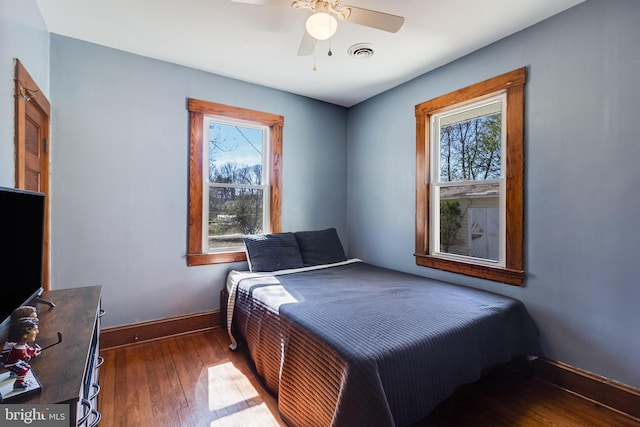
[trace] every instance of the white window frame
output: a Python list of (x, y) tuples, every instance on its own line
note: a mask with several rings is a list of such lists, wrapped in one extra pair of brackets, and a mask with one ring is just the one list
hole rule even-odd
[[(431, 116), (430, 128), (432, 132), (431, 139), (434, 143), (430, 145), (430, 192), (431, 196), (429, 212), (430, 218), (429, 223), (430, 255), (457, 261), (490, 266), (506, 267), (506, 227), (505, 166), (507, 161), (505, 120), (507, 112), (507, 101), (506, 92), (502, 91), (490, 97), (443, 110)], [(500, 213), (498, 261), (494, 260), (449, 253), (440, 251), (440, 188), (462, 186), (478, 182), (499, 184), (499, 207)], [(440, 137), (441, 123), (449, 117), (487, 106), (500, 102), (501, 119), (501, 156), (500, 175), (499, 179), (476, 181), (460, 181), (448, 182), (440, 180), (440, 153), (441, 141)], [(470, 120), (477, 116), (469, 116)]]
[(232, 246), (213, 249), (209, 248), (209, 190), (212, 188), (243, 188), (260, 189), (263, 193), (263, 217), (262, 221), (263, 227), (262, 233), (266, 234), (271, 232), (270, 225), (270, 192), (271, 184), (269, 180), (271, 173), (269, 158), (270, 148), (269, 127), (252, 122), (223, 116), (209, 115), (203, 115), (203, 129), (208, 131), (203, 132), (202, 149), (203, 171), (209, 171), (210, 136), (209, 131), (211, 123), (255, 129), (262, 132), (262, 170), (261, 185), (251, 185), (227, 183), (225, 184), (209, 182), (209, 173), (203, 173), (203, 186), (202, 209), (203, 214), (202, 229), (202, 248), (208, 253), (219, 253), (244, 250), (243, 246)]

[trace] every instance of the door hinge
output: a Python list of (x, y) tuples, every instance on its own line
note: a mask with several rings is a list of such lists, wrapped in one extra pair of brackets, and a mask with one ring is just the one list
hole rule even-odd
[(44, 152), (47, 153), (48, 153), (48, 140), (45, 138), (43, 142), (44, 144)]

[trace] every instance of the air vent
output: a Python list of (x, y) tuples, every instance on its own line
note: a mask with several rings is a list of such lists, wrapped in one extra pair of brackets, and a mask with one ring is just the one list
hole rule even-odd
[(362, 59), (372, 57), (374, 53), (373, 45), (366, 43), (359, 43), (361, 44), (356, 44), (352, 46), (348, 50), (348, 52), (351, 57)]

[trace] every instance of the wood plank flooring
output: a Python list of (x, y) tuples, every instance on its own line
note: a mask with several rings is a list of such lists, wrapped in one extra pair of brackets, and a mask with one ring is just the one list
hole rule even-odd
[[(100, 375), (99, 409), (102, 415), (101, 427), (146, 427), (285, 426), (278, 415), (276, 399), (265, 390), (251, 372), (242, 353), (228, 350), (228, 338), (223, 330), (218, 329), (114, 349), (102, 350), (101, 354), (105, 359)], [(412, 427), (491, 427), (502, 426), (517, 427), (549, 426), (570, 427), (640, 427), (639, 422), (571, 394), (536, 378), (526, 378), (518, 373), (507, 369), (496, 369), (477, 382), (462, 387), (450, 398), (439, 405), (431, 415)]]

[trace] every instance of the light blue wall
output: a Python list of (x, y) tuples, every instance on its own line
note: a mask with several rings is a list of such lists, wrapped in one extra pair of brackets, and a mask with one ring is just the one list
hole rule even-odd
[[(350, 109), (348, 124), (348, 218), (350, 254), (380, 265), (447, 280), (514, 296), (524, 301), (538, 323), (546, 356), (635, 387), (640, 387), (640, 281), (637, 273), (640, 207), (640, 151), (638, 119), (640, 56), (640, 3), (634, 0), (592, 0)], [(415, 104), (523, 66), (527, 66), (525, 142), (526, 287), (522, 288), (481, 281), (414, 265), (415, 164)]]
[(103, 284), (103, 305), (108, 311), (103, 325), (114, 326), (219, 308), (218, 292), (223, 288), (227, 271), (232, 268), (246, 268), (246, 263), (186, 267), (188, 168), (188, 122), (187, 98), (194, 98), (282, 115), (285, 119), (283, 138), (283, 230), (316, 229), (335, 226), (346, 244), (346, 109), (302, 97), (52, 34), (51, 39), (51, 78), (53, 110), (51, 172), (54, 178), (52, 186), (52, 283), (54, 288)]
[(0, 186), (15, 187), (14, 112), (14, 58), (19, 59), (45, 95), (49, 96), (49, 35), (39, 10), (34, 0), (0, 0)]

